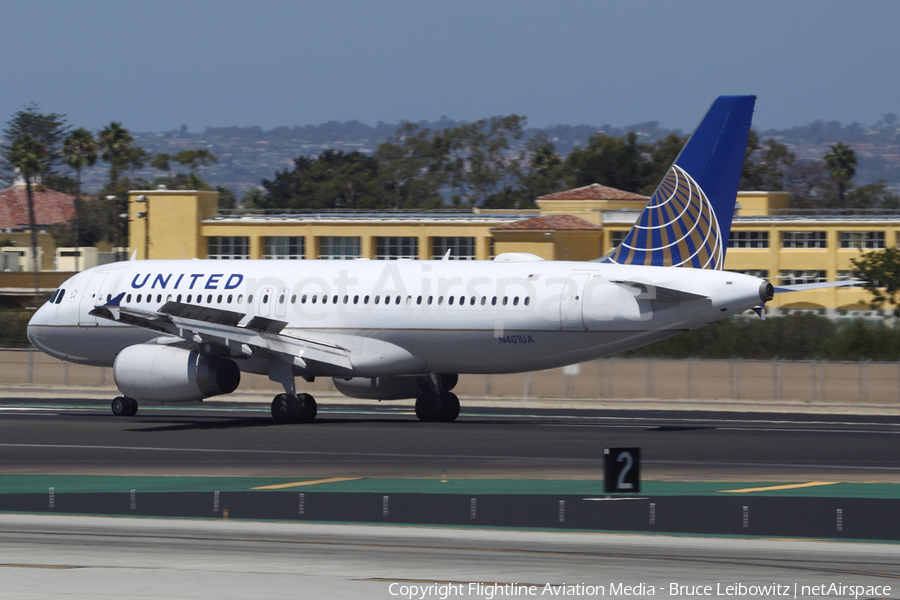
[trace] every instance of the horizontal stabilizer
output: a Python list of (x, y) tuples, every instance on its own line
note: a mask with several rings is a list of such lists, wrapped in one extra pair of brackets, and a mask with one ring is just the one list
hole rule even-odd
[(846, 287), (856, 285), (863, 285), (866, 281), (858, 280), (844, 280), (840, 281), (836, 281), (813, 283), (782, 286), (774, 286), (774, 293), (785, 293), (839, 287)]
[(613, 283), (626, 287), (635, 288), (641, 290), (640, 294), (650, 299), (656, 299), (665, 302), (683, 302), (709, 299), (704, 295), (700, 295), (671, 288), (656, 285), (652, 285), (645, 282), (639, 282), (624, 280), (614, 280)]

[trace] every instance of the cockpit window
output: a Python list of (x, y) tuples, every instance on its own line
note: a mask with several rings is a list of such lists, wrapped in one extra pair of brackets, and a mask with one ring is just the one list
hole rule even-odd
[(55, 304), (60, 304), (63, 299), (65, 295), (65, 289), (59, 289), (57, 293), (58, 294), (55, 300)]
[(61, 290), (57, 289), (50, 298), (49, 297), (48, 303), (55, 303), (55, 301)]

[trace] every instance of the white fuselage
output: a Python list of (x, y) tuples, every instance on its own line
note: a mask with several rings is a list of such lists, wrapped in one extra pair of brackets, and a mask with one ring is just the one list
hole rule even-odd
[[(133, 261), (97, 267), (75, 275), (61, 287), (60, 298), (39, 308), (29, 325), (29, 337), (38, 348), (61, 359), (92, 365), (111, 366), (121, 349), (160, 337), (160, 333), (91, 316), (89, 311), (124, 293), (120, 307), (156, 311), (169, 300), (241, 313), (248, 319), (257, 316), (288, 323), (281, 334), (321, 340), (347, 349), (353, 369), (311, 361), (303, 375), (376, 377), (380, 376), (437, 373), (506, 373), (558, 367), (626, 350), (699, 327), (759, 305), (762, 280), (733, 272), (682, 268), (627, 266), (591, 262), (397, 261), (174, 260), (170, 261)], [(249, 360), (238, 363), (243, 371), (265, 372), (266, 367)]]

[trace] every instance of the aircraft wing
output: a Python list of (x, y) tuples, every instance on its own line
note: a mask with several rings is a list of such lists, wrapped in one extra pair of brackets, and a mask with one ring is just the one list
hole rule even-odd
[(104, 305), (96, 307), (90, 312), (94, 316), (179, 337), (195, 344), (213, 343), (227, 347), (232, 355), (250, 355), (258, 353), (279, 355), (302, 368), (306, 366), (306, 359), (352, 369), (349, 351), (341, 346), (322, 340), (281, 333), (287, 322), (253, 316), (246, 324), (240, 325), (247, 316), (243, 313), (168, 301), (156, 311), (151, 311), (119, 306), (123, 293)]

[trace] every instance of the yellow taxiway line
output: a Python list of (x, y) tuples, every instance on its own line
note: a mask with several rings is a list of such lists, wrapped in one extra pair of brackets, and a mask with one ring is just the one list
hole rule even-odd
[(279, 484), (258, 487), (250, 488), (254, 490), (274, 490), (305, 486), (356, 480), (363, 479), (360, 477), (337, 477), (335, 478), (331, 478)]
[(719, 491), (723, 493), (746, 493), (783, 490), (806, 488), (812, 487), (833, 485), (841, 482), (829, 482), (815, 481), (804, 483), (762, 487), (737, 489), (721, 490)]

